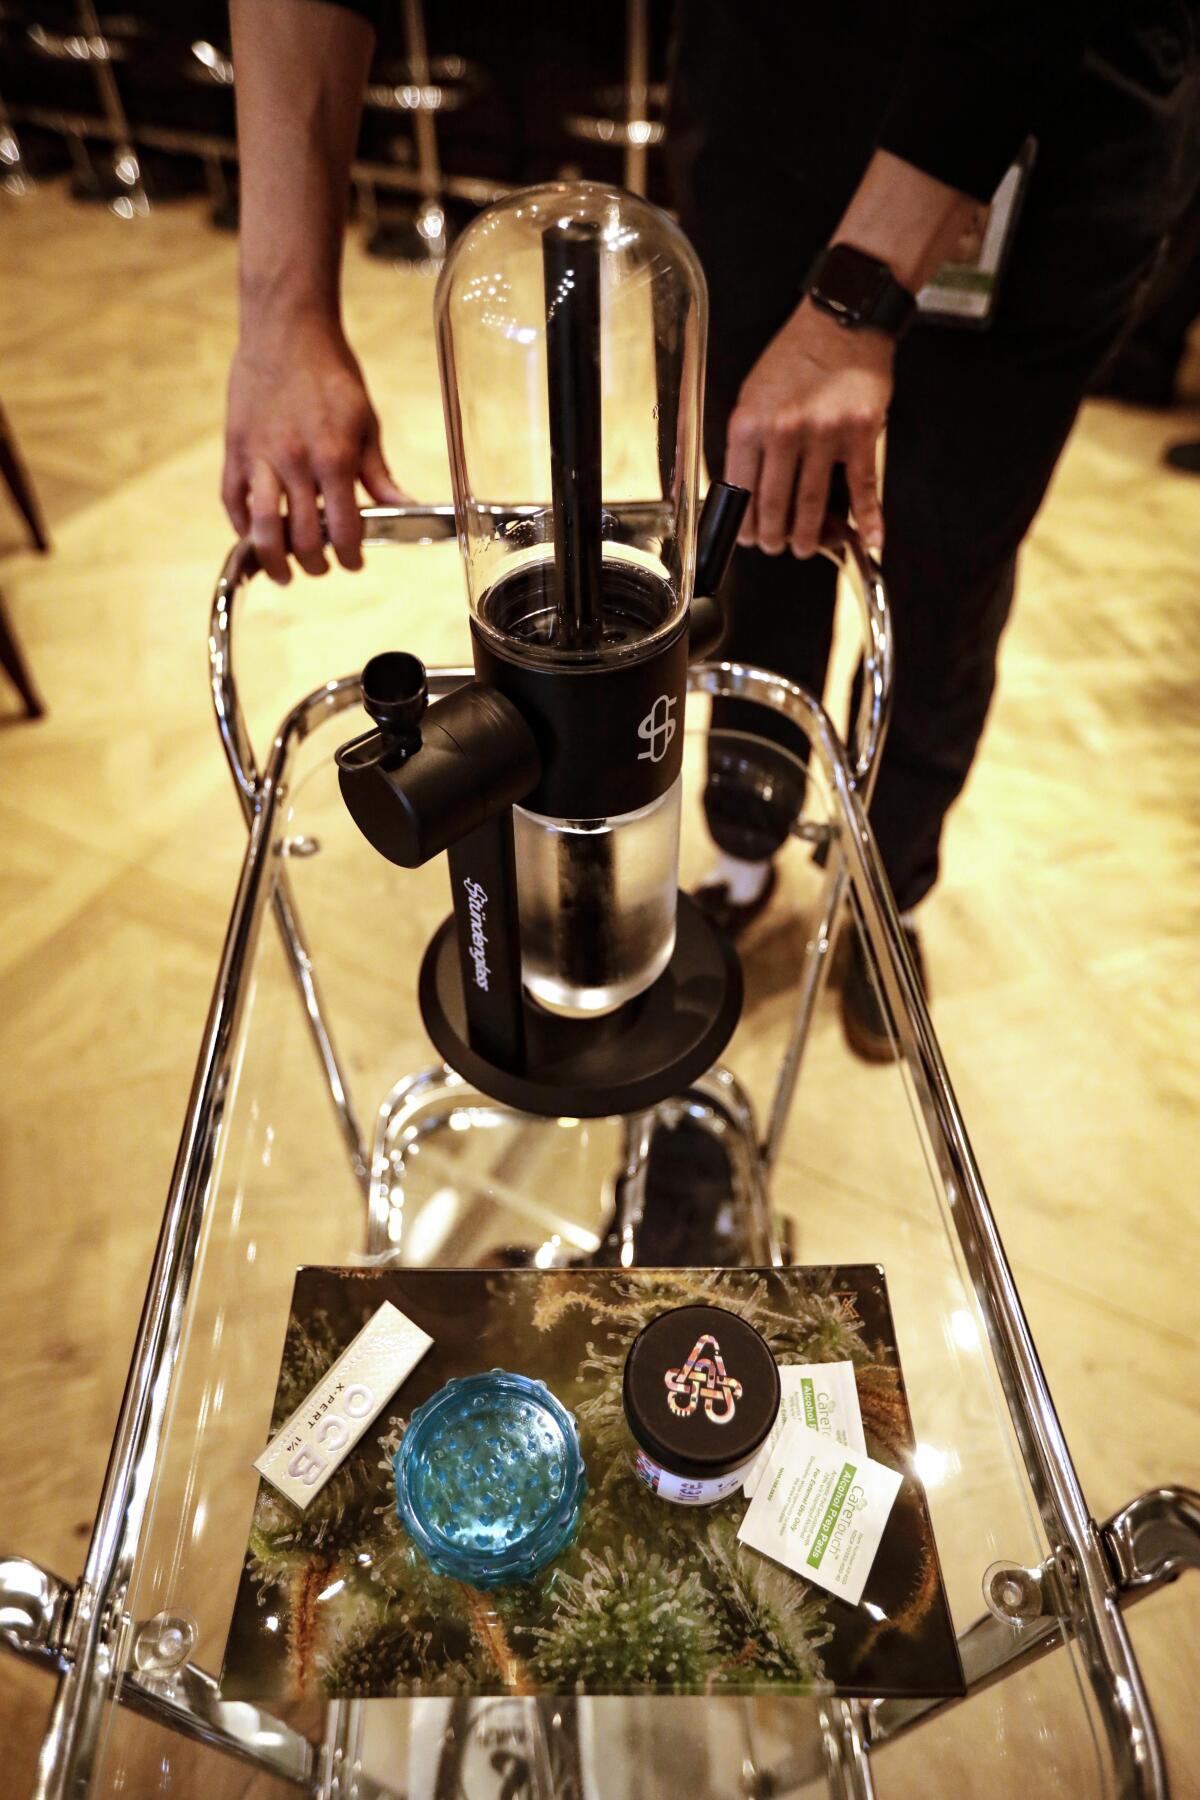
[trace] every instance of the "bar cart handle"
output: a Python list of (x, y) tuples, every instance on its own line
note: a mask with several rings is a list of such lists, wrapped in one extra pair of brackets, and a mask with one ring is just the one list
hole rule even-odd
[[(861, 613), (863, 633), (863, 683), (853, 768), (854, 785), (868, 802), (886, 733), (892, 688), (892, 636), (886, 595), (878, 560), (866, 549), (852, 524), (839, 525), (822, 551), (849, 572)], [(216, 584), (210, 616), (209, 649), (211, 691), (219, 733), (244, 813), (250, 820), (261, 799), (262, 777), (241, 706), (233, 657), (233, 625), (237, 594), (260, 567), (252, 542), (243, 538), (229, 554)], [(370, 548), (390, 544), (429, 544), (455, 539), (457, 528), (452, 504), (362, 508), (363, 546)], [(661, 510), (661, 502), (632, 502), (609, 511), (614, 522), (652, 515)], [(435, 691), (443, 693), (470, 677), (469, 670), (440, 672)], [(515, 519), (538, 508), (490, 508), (499, 517)]]

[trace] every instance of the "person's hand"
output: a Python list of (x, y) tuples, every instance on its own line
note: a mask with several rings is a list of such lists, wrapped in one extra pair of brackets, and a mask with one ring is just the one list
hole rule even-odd
[(323, 499), (329, 542), (342, 566), (352, 570), (362, 567), (361, 530), (355, 486), (356, 477), (378, 505), (403, 505), (409, 498), (393, 481), (382, 454), (379, 426), (358, 365), (338, 326), (322, 319), (309, 319), (243, 334), (230, 375), (222, 497), (231, 522), (240, 535), (250, 532), (262, 569), (279, 584), (290, 581), (280, 504), (286, 499), (291, 551), (308, 574), (321, 575), (327, 570), (317, 506), (318, 495)]
[(805, 300), (767, 347), (743, 383), (729, 429), (724, 479), (752, 491), (739, 542), (779, 555), (788, 546), (797, 557), (809, 557), (818, 550), (834, 465), (844, 464), (854, 517), (863, 541), (877, 552), (882, 546), (883, 526), (876, 471), (877, 448), (893, 390), (894, 341), (879, 331), (846, 329)]

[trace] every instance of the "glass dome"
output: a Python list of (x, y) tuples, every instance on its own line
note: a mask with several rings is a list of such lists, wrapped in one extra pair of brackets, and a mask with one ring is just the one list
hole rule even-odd
[(554, 661), (643, 653), (681, 620), (692, 593), (707, 302), (702, 270), (685, 236), (663, 212), (633, 195), (594, 183), (557, 183), (515, 193), (481, 213), (459, 239), (440, 276), (436, 304), (438, 343), (458, 527), (473, 614), (482, 631), (521, 642), (525, 654)]

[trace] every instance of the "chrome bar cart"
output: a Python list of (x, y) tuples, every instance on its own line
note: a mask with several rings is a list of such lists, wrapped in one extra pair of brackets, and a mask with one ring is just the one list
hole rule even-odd
[[(216, 587), (209, 650), (217, 724), (249, 834), (84, 1575), (73, 1585), (15, 1555), (0, 1562), (0, 1641), (57, 1682), (35, 1789), (37, 1800), (80, 1800), (92, 1794), (306, 1795), (381, 1800), (469, 1791), (445, 1751), (468, 1727), (460, 1703), (392, 1700), (283, 1707), (278, 1716), (222, 1698), (216, 1681), (256, 1489), (252, 1462), (265, 1440), (293, 1275), (299, 1263), (457, 1264), (519, 1243), (540, 1267), (594, 1253), (607, 1230), (625, 1264), (639, 1261), (648, 1142), (685, 1116), (723, 1148), (730, 1181), (713, 1261), (881, 1263), (887, 1272), (926, 1489), (969, 1692), (966, 1701), (670, 1699), (502, 1700), (528, 1744), (526, 1795), (731, 1795), (1080, 1794), (1156, 1800), (1169, 1792), (1155, 1725), (1121, 1609), (1200, 1560), (1200, 1496), (1177, 1489), (1144, 1494), (1103, 1525), (1092, 1518), (1061, 1430), (866, 818), (892, 684), (888, 613), (878, 568), (851, 534), (835, 549), (863, 618), (862, 705), (850, 754), (818, 700), (771, 673), (725, 661), (695, 668), (689, 685), (702, 723), (705, 697), (736, 696), (789, 718), (808, 739), (807, 791), (776, 904), (746, 948), (747, 1010), (723, 1064), (656, 1114), (621, 1120), (534, 1120), (510, 1113), (431, 1059), (412, 1000), (419, 951), (446, 903), (438, 870), (399, 875), (358, 841), (339, 804), (331, 755), (358, 697), (357, 676), (335, 678), (298, 701), (260, 764), (241, 708), (233, 658), (234, 615), (257, 563), (246, 543), (235, 548)], [(821, 995), (838, 929), (859, 932), (897, 1037), (894, 1070), (857, 1066), (822, 1014)], [(453, 538), (450, 507), (365, 511), (367, 552)], [(683, 880), (701, 874), (705, 843), (699, 806), (691, 804), (684, 833)], [(707, 739), (698, 732), (687, 754), (694, 790), (703, 785)], [(432, 693), (447, 693), (468, 671), (431, 671)], [(557, 1780), (567, 1736), (576, 1774)], [(401, 582), (419, 557), (389, 558)]]

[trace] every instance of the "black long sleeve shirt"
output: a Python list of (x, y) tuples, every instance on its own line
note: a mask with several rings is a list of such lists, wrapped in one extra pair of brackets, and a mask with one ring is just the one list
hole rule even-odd
[[(733, 36), (753, 35), (759, 66), (772, 71), (764, 101), (772, 105), (792, 75), (796, 80), (795, 109), (836, 107), (839, 90), (848, 93), (861, 81), (879, 98), (875, 143), (961, 192), (987, 202), (1021, 144), (1052, 108), (1068, 107), (1088, 46), (1107, 19), (1124, 10), (1137, 11), (1139, 27), (1154, 32), (1159, 11), (1172, 27), (1196, 0), (907, 0), (761, 0), (739, 0), (722, 11), (722, 31)], [(335, 0), (377, 25), (385, 0)], [(814, 78), (826, 92), (811, 102), (807, 91)], [(715, 57), (723, 54), (720, 42), (710, 46)]]

